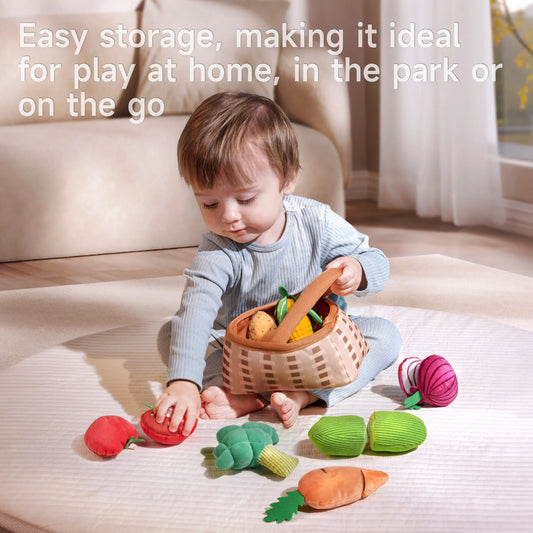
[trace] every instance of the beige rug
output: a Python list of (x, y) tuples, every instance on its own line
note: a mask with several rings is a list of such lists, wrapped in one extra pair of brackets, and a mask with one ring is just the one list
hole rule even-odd
[(441, 255), (428, 255), (424, 256), (391, 258), (391, 275), (389, 283), (384, 291), (368, 299), (371, 304), (403, 306), (450, 312), (474, 316), (533, 331), (533, 278)]
[[(0, 366), (10, 364), (35, 352), (80, 336), (116, 327), (152, 320), (171, 315), (177, 310), (184, 279), (179, 276), (6, 291), (0, 292)], [(363, 300), (351, 299), (350, 303), (358, 305), (374, 304), (421, 308), (470, 315), (533, 331), (533, 278), (527, 277), (440, 255), (391, 258), (390, 284), (379, 294)]]
[[(356, 414), (367, 420), (375, 410), (403, 410), (395, 363), (357, 394), (328, 410), (316, 407), (305, 410), (291, 429), (284, 429), (270, 408), (235, 421), (201, 421), (192, 436), (179, 446), (166, 447), (150, 441), (132, 446), (114, 459), (99, 459), (83, 444), (83, 434), (92, 421), (103, 414), (120, 415), (138, 426), (139, 416), (161, 391), (166, 371), (156, 352), (155, 336), (164, 319), (175, 310), (183, 278), (164, 278), (0, 293), (2, 354), (5, 368), (0, 369), (0, 402), (5, 406), (0, 417), (0, 527), (14, 532), (117, 533), (121, 532), (272, 531), (367, 531), (396, 532), (429, 531), (464, 532), (529, 531), (533, 518), (530, 502), (533, 497), (531, 449), (533, 444), (532, 394), (530, 384), (533, 379), (531, 300), (532, 279), (440, 256), (393, 258), (391, 283), (382, 295), (362, 301), (350, 299), (351, 310), (392, 319), (402, 333), (402, 358), (413, 355), (425, 357), (435, 352), (448, 358), (459, 378), (459, 396), (449, 407), (439, 409), (427, 407), (415, 412), (427, 425), (427, 441), (411, 453), (396, 455), (365, 453), (355, 458), (333, 458), (322, 455), (308, 440), (308, 429), (323, 416)], [(262, 519), (269, 504), (295, 487), (300, 477), (310, 470), (336, 464), (382, 470), (389, 474), (389, 482), (365, 500), (326, 512), (300, 511), (290, 524), (265, 524)], [(216, 430), (229, 424), (242, 424), (247, 419), (270, 423), (280, 434), (279, 449), (300, 459), (297, 468), (284, 480), (265, 470), (217, 471), (211, 451), (216, 444)]]

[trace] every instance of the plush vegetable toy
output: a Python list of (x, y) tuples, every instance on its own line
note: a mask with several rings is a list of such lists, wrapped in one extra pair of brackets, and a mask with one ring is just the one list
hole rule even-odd
[(171, 432), (169, 428), (170, 417), (165, 417), (164, 423), (157, 423), (152, 405), (149, 410), (145, 411), (141, 417), (140, 422), (141, 427), (146, 435), (157, 442), (167, 445), (175, 445), (179, 444), (189, 437), (196, 428), (198, 422), (196, 421), (191, 432), (187, 437), (182, 434), (183, 426), (183, 421), (180, 423), (176, 432)]
[(338, 466), (336, 467), (326, 467), (310, 471), (301, 478), (298, 484), (298, 490), (288, 492), (286, 496), (279, 498), (267, 511), (263, 521), (280, 523), (285, 520), (289, 521), (298, 512), (298, 508), (306, 504), (310, 507), (321, 510), (334, 508), (349, 504), (367, 497), (388, 481), (388, 476), (385, 472), (346, 466)]
[[(118, 455), (123, 449), (127, 449), (131, 443), (146, 442), (144, 438), (139, 438), (137, 430), (130, 422), (119, 416), (111, 415), (100, 417), (93, 422), (85, 432), (84, 440), (88, 448), (95, 453), (103, 457), (110, 457)], [(149, 410), (144, 412), (140, 420), (140, 424), (145, 434), (150, 438), (162, 444), (171, 445), (179, 444), (187, 438), (182, 434), (183, 422), (179, 425), (177, 432), (171, 432), (168, 427), (170, 419), (168, 416), (162, 424), (157, 423), (151, 405)], [(189, 436), (196, 427), (196, 422)]]
[[(314, 310), (310, 310), (307, 316), (302, 319), (293, 332), (289, 339), (289, 343), (295, 341), (310, 335), (314, 332), (313, 326), (309, 317), (319, 324), (322, 324), (322, 320)], [(296, 300), (294, 296), (289, 295), (284, 286), (280, 286), (279, 291), (282, 297), (277, 303), (275, 309), (275, 317), (278, 325), (279, 325)]]
[(276, 320), (268, 313), (260, 310), (256, 312), (251, 316), (248, 328), (248, 338), (259, 341), (269, 341), (277, 328)]
[(423, 421), (418, 417), (409, 413), (403, 412), (375, 411), (370, 418), (367, 427), (370, 447), (373, 451), (395, 453), (402, 453), (410, 451), (416, 448), (425, 441), (427, 434), (426, 427)]
[(353, 415), (322, 417), (311, 428), (308, 433), (309, 438), (318, 450), (327, 455), (354, 457), (360, 455), (368, 445), (372, 451), (395, 453), (403, 453), (414, 449), (423, 443), (427, 435), (425, 424), (421, 419), (409, 413), (400, 412), (377, 411), (372, 414), (366, 428), (363, 418)]
[(97, 418), (89, 427), (84, 434), (84, 441), (88, 448), (96, 454), (103, 457), (112, 457), (117, 455), (123, 450), (128, 448), (132, 442), (144, 442), (144, 439), (138, 437), (138, 433), (135, 427), (129, 422), (120, 416), (109, 415)]
[(263, 423), (255, 422), (246, 422), (241, 426), (231, 425), (220, 429), (217, 433), (218, 446), (213, 450), (213, 454), (216, 459), (215, 466), (220, 469), (237, 469), (252, 468), (262, 465), (281, 477), (285, 477), (291, 473), (298, 463), (298, 459), (278, 451), (274, 446), (280, 440), (274, 428)]
[(420, 404), (426, 404), (438, 407), (448, 406), (458, 395), (458, 382), (457, 377), (452, 367), (444, 357), (437, 355), (432, 355), (423, 360), (416, 357), (409, 357), (403, 360), (398, 369), (398, 377), (401, 389), (407, 397), (404, 401), (404, 406), (409, 409), (420, 409)]

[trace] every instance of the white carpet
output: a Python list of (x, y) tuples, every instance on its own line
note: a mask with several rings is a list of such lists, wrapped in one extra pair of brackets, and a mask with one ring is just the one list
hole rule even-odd
[[(269, 409), (248, 417), (275, 425), (280, 435), (279, 449), (299, 458), (300, 464), (285, 481), (264, 471), (218, 472), (208, 449), (216, 445), (215, 431), (226, 424), (246, 421), (202, 421), (193, 435), (180, 446), (138, 445), (111, 460), (100, 460), (84, 447), (83, 432), (94, 419), (107, 413), (122, 416), (136, 424), (145, 407), (160, 393), (166, 372), (156, 353), (155, 336), (163, 318), (176, 310), (182, 278), (168, 278), (0, 292), (0, 341), (4, 366), (0, 371), (1, 431), (0, 440), (0, 527), (22, 532), (45, 531), (61, 532), (242, 531), (355, 531), (529, 531), (531, 526), (533, 419), (532, 411), (533, 347), (532, 279), (438, 255), (393, 259), (391, 282), (381, 295), (350, 303), (366, 314), (384, 316), (396, 323), (402, 334), (402, 357), (437, 353), (448, 358), (459, 378), (459, 397), (448, 408), (424, 408), (416, 413), (427, 425), (428, 437), (424, 444), (409, 454), (390, 456), (364, 454), (354, 459), (331, 459), (320, 454), (307, 439), (307, 431), (326, 411), (315, 407), (304, 412), (294, 427), (286, 431)], [(296, 485), (300, 476), (312, 469), (331, 464), (346, 464), (387, 471), (391, 480), (367, 499), (330, 512), (300, 512), (289, 524), (266, 524), (261, 520), (268, 505)], [(368, 419), (375, 410), (400, 410), (402, 398), (394, 365), (358, 394), (329, 410), (327, 415), (356, 414)]]
[[(279, 449), (299, 458), (299, 466), (284, 480), (262, 469), (233, 472), (215, 470), (211, 450), (216, 444), (216, 430), (230, 423), (243, 423), (247, 417), (234, 421), (201, 421), (192, 436), (176, 448), (150, 443), (134, 446), (113, 459), (100, 459), (85, 447), (82, 434), (94, 419), (107, 413), (122, 416), (136, 424), (145, 407), (160, 393), (165, 370), (156, 353), (154, 340), (160, 321), (98, 333), (41, 351), (0, 372), (0, 400), (3, 404), (0, 449), (0, 525), (21, 532), (46, 531), (70, 533), (236, 531), (362, 531), (403, 532), (468, 531), (501, 532), (530, 531), (533, 515), (530, 503), (533, 497), (531, 449), (533, 438), (530, 383), (533, 378), (532, 333), (472, 317), (410, 308), (373, 306), (368, 311), (395, 321), (403, 335), (403, 356), (441, 354), (451, 362), (459, 379), (459, 397), (446, 408), (425, 408), (415, 413), (426, 423), (428, 439), (411, 453), (390, 456), (366, 453), (351, 459), (324, 457), (307, 439), (307, 431), (326, 411), (319, 408), (307, 409), (292, 429), (284, 429), (270, 410), (255, 413), (248, 418), (272, 424), (280, 434)], [(268, 525), (261, 520), (268, 505), (296, 485), (305, 472), (328, 465), (347, 465), (386, 471), (391, 476), (387, 484), (363, 501), (327, 512), (300, 511), (290, 523)], [(357, 414), (367, 420), (374, 411), (402, 409), (395, 364), (359, 393), (329, 410), (328, 415)]]

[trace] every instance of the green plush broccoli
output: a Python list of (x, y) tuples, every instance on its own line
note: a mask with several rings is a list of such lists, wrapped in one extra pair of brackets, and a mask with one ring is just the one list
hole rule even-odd
[(262, 465), (281, 477), (285, 477), (291, 473), (298, 463), (298, 459), (279, 451), (273, 446), (279, 442), (279, 437), (275, 429), (263, 423), (257, 422), (246, 422), (241, 426), (231, 425), (220, 429), (217, 433), (218, 446), (213, 451), (216, 469), (237, 469), (252, 468)]

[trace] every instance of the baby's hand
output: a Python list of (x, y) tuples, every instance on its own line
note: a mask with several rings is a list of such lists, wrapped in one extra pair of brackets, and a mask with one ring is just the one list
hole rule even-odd
[(329, 263), (326, 267), (326, 269), (333, 268), (342, 268), (342, 274), (336, 280), (331, 287), (332, 292), (339, 296), (345, 296), (359, 290), (366, 288), (367, 281), (361, 264), (354, 257), (339, 257)]
[(156, 402), (154, 409), (157, 423), (163, 423), (166, 416), (170, 416), (169, 430), (173, 432), (177, 431), (179, 425), (183, 418), (184, 424), (182, 434), (187, 437), (190, 434), (199, 415), (201, 405), (200, 398), (200, 394), (197, 385), (192, 382), (184, 380), (178, 380), (170, 383), (165, 392), (159, 398)]

